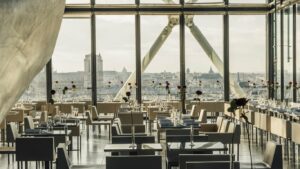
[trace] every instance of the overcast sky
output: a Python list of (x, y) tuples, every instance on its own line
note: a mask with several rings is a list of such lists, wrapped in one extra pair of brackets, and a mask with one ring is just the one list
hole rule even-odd
[[(265, 72), (265, 57), (266, 51), (265, 36), (265, 15), (240, 16), (232, 15), (230, 18), (230, 68), (231, 72)], [(134, 16), (124, 16), (100, 15), (96, 17), (96, 25), (97, 53), (100, 53), (103, 59), (104, 70), (112, 70), (121, 71), (125, 66), (129, 72), (135, 70), (135, 37)], [(64, 19), (62, 23), (61, 28), (53, 56), (53, 65), (55, 71), (64, 72), (82, 71), (84, 67), (83, 59), (85, 54), (90, 54), (90, 19)], [(179, 72), (179, 26), (175, 26), (170, 35), (146, 70), (146, 72), (163, 72), (161, 71), (175, 72)], [(222, 60), (223, 55), (223, 21), (221, 15), (211, 15), (207, 16), (201, 15), (193, 17), (195, 23), (215, 50)], [(211, 66), (216, 72), (216, 70), (204, 51), (192, 35), (186, 26), (186, 68), (190, 68), (191, 72), (207, 72)], [(141, 35), (142, 57), (146, 54), (156, 39), (168, 23), (168, 16), (151, 16), (141, 16)], [(256, 0), (256, 2), (263, 2), (260, 0)]]

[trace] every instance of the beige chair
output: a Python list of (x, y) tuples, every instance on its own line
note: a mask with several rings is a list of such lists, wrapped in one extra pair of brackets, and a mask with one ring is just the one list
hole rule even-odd
[(98, 126), (99, 134), (101, 131), (101, 127), (102, 125), (110, 127), (109, 128), (109, 139), (111, 139), (111, 122), (105, 121), (95, 121), (93, 120), (90, 112), (86, 112), (87, 118), (86, 122), (87, 128), (87, 139), (89, 139), (89, 130), (90, 126)]
[(199, 118), (198, 118), (197, 122), (201, 123), (199, 124), (207, 123), (207, 111), (205, 109), (201, 109), (199, 114)]
[(135, 127), (135, 132), (138, 133), (145, 133), (146, 129), (146, 127), (144, 123), (143, 122), (144, 120), (143, 113), (139, 112), (132, 112), (132, 114), (130, 113), (119, 113), (118, 115), (120, 128), (122, 128), (123, 133), (131, 133), (131, 129), (132, 123)]
[(90, 104), (89, 109), (90, 110), (92, 114), (90, 115), (92, 115), (92, 119), (94, 120), (98, 120), (109, 121), (112, 123), (112, 122), (114, 118), (114, 114), (113, 116), (110, 112), (109, 114), (107, 113), (108, 114), (103, 113), (99, 114), (97, 110), (97, 107), (95, 106), (91, 106)]
[(224, 120), (223, 121), (221, 125), (221, 129), (220, 127), (219, 133), (223, 133), (227, 132), (230, 122), (226, 119)]
[[(253, 164), (253, 168), (266, 169), (283, 169), (282, 150), (282, 145), (274, 142), (268, 141), (270, 142), (267, 142), (263, 157), (263, 162), (257, 162)], [(245, 169), (249, 169), (251, 168), (251, 164), (249, 163), (241, 163), (241, 168)]]
[(42, 113), (41, 111), (40, 120), (39, 118), (39, 123), (47, 123), (48, 121), (48, 116), (47, 112), (43, 111)]
[(213, 123), (214, 124), (209, 123), (205, 123), (201, 124), (200, 132), (219, 132), (221, 129), (222, 123), (224, 118), (220, 116), (219, 117), (218, 115), (217, 120), (215, 124)]
[(183, 114), (182, 117), (184, 119), (194, 118), (198, 116), (197, 114), (196, 105), (192, 105), (192, 106), (191, 110), (189, 114)]

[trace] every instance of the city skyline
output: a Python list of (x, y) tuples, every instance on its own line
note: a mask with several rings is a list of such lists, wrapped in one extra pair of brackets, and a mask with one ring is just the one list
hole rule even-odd
[[(135, 71), (135, 44), (134, 21), (134, 16), (97, 16), (96, 32), (97, 46), (97, 52), (102, 55), (104, 62), (103, 69), (119, 71), (126, 67), (128, 71)], [(230, 56), (231, 64), (230, 69), (232, 73), (237, 71), (263, 73), (265, 72), (265, 21), (264, 15), (253, 16), (231, 16), (232, 20), (230, 30), (231, 35), (230, 42)], [(90, 53), (90, 19), (64, 19), (61, 28), (53, 56), (53, 70), (60, 72), (70, 72), (83, 71), (84, 65), (83, 59), (85, 55)], [(164, 44), (146, 70), (146, 72), (179, 72), (179, 27), (176, 26)], [(223, 48), (222, 15), (194, 16), (194, 21), (213, 47), (222, 60), (223, 55)], [(216, 69), (200, 46), (192, 35), (186, 26), (186, 68), (190, 68), (191, 72), (206, 72), (211, 66), (216, 73)], [(154, 16), (141, 16), (141, 37), (142, 59), (168, 22), (167, 16)], [(254, 64), (246, 64), (250, 61), (254, 62)], [(120, 31), (119, 27), (123, 27)]]

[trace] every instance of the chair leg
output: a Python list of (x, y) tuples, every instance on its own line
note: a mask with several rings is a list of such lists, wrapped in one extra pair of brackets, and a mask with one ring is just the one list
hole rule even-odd
[(85, 126), (87, 127), (87, 140), (89, 140), (89, 125)]
[(239, 161), (239, 152), (240, 154), (239, 150), (240, 152), (239, 145), (239, 144), (237, 144), (237, 161)]

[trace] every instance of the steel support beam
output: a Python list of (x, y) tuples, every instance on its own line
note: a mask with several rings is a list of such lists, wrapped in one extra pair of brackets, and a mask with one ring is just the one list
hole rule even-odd
[(280, 37), (281, 35), (280, 42), (280, 70), (281, 68), (280, 72), (281, 76), (280, 82), (281, 80), (280, 85), (281, 97), (281, 101), (283, 101), (285, 97), (284, 86), (285, 88), (284, 79), (284, 12), (282, 9), (280, 12)]
[(267, 75), (268, 85), (267, 83), (268, 91), (268, 97), (269, 99), (273, 99), (274, 97), (274, 88), (269, 84), (274, 84), (274, 44), (274, 37), (276, 32), (274, 30), (274, 15), (275, 14), (271, 13), (266, 16), (266, 34), (267, 38), (266, 42), (267, 50), (266, 56), (267, 60), (266, 64), (267, 70), (266, 68)]
[(46, 76), (46, 92), (47, 102), (49, 102), (52, 98), (51, 89), (52, 91), (52, 59), (50, 59), (46, 65), (46, 72), (45, 70)]
[[(141, 31), (140, 26), (141, 28), (140, 19), (140, 14), (137, 13), (135, 16), (135, 34), (136, 52), (136, 81), (137, 85), (136, 92), (136, 99), (139, 105), (140, 104), (142, 103), (142, 92), (141, 87), (142, 89), (141, 71)], [(139, 5), (140, 3), (140, 1), (138, 0), (136, 0), (136, 5)]]
[[(144, 72), (161, 47), (169, 36), (172, 31), (173, 28), (178, 21), (176, 18), (171, 18), (169, 21), (168, 25), (164, 28), (153, 44), (148, 52), (144, 57), (141, 64), (141, 72)], [(121, 98), (125, 96), (126, 88), (126, 84), (131, 83), (133, 84), (136, 80), (136, 71), (129, 76), (127, 80), (117, 94), (114, 99), (114, 100), (118, 100), (123, 99)]]
[[(96, 59), (96, 17), (94, 13), (95, 12), (92, 12), (91, 19), (91, 75), (92, 93), (92, 103), (93, 105), (97, 105), (97, 76)], [(92, 8), (93, 10), (94, 8), (95, 0), (91, 0)]]
[(297, 83), (297, 17), (296, 19), (297, 13), (297, 7), (295, 3), (293, 6), (293, 22), (292, 20), (293, 28), (293, 42), (292, 46), (293, 50), (293, 102), (297, 102), (297, 87), (296, 89)]
[[(186, 113), (185, 105), (186, 95), (186, 87), (183, 86), (186, 86), (185, 79), (186, 81), (185, 74), (185, 18), (184, 13), (182, 13), (180, 14), (179, 23), (179, 33), (180, 57), (180, 83), (181, 89), (180, 87), (181, 93), (181, 107), (182, 113)], [(184, 0), (180, 0), (180, 2), (183, 6), (184, 3)]]
[[(229, 16), (227, 12), (224, 16), (223, 14), (223, 53), (223, 61), (224, 67), (223, 65), (224, 71), (224, 76), (223, 74), (224, 80), (224, 99), (225, 101), (229, 101), (230, 97), (230, 79), (229, 62)], [(229, 4), (228, 0), (224, 0), (226, 6), (227, 5)]]
[[(202, 3), (196, 4), (187, 4), (183, 5), (177, 4), (142, 4), (138, 6), (134, 4), (128, 4), (124, 5), (116, 4), (101, 4), (95, 5), (94, 11), (95, 11), (97, 15), (106, 14), (114, 14), (123, 15), (134, 14), (139, 13), (143, 15), (159, 14), (172, 15), (177, 15), (183, 12), (186, 14), (225, 14), (226, 11), (230, 14), (267, 14), (272, 8), (272, 6), (268, 4), (231, 4), (227, 5), (223, 3), (208, 4)], [(65, 16), (76, 16), (78, 17), (83, 16), (88, 16), (92, 13), (92, 9), (91, 5), (87, 4), (67, 4), (65, 10)]]

